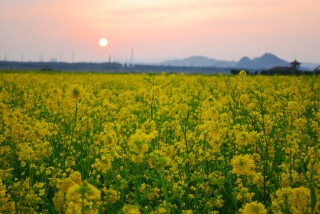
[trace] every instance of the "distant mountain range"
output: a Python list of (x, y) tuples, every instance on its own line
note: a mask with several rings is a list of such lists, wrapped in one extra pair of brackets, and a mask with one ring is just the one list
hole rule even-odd
[[(226, 68), (251, 69), (255, 69), (257, 70), (268, 69), (277, 66), (290, 66), (290, 62), (284, 60), (271, 53), (264, 53), (261, 57), (257, 57), (253, 59), (247, 57), (243, 57), (238, 61), (233, 61), (219, 60), (202, 56), (193, 56), (186, 58), (178, 60), (166, 60), (159, 64), (163, 65), (176, 66), (211, 67)], [(301, 69), (308, 70), (312, 70), (319, 64), (315, 63), (302, 63)]]
[(210, 58), (203, 56), (193, 56), (186, 58), (182, 59), (166, 60), (159, 64), (163, 65), (174, 66), (178, 66), (205, 67), (228, 67), (228, 68), (236, 66), (238, 62), (234, 61), (217, 60), (217, 59)]

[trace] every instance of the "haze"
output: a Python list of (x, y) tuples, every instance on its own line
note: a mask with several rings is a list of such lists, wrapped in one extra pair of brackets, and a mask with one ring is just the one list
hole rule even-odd
[[(147, 62), (171, 58), (181, 58), (196, 55), (201, 55), (218, 59), (237, 60), (244, 56), (253, 57), (259, 56), (266, 52), (273, 53), (282, 58), (289, 61), (295, 59), (306, 62), (320, 62), (319, 56), (320, 44), (320, 29), (318, 23), (320, 19), (320, 0), (270, 0), (266, 1), (248, 0), (122, 0), (71, 0), (67, 1), (57, 0), (0, 0), (0, 25), (1, 29), (0, 38), (0, 60), (35, 61), (43, 60), (100, 62), (108, 60), (110, 56), (115, 60), (129, 60), (133, 48), (134, 60)], [(99, 38), (107, 38), (109, 42), (106, 47), (102, 48), (98, 45)]]

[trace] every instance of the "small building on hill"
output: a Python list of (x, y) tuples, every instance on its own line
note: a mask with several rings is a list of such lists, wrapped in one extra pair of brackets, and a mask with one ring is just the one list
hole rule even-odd
[(291, 68), (295, 69), (293, 70), (298, 70), (300, 67), (301, 63), (296, 60), (294, 60), (294, 61), (289, 64), (291, 64)]
[(265, 74), (274, 75), (289, 75), (296, 74), (300, 74), (303, 72), (300, 69), (300, 65), (301, 63), (296, 60), (295, 60), (289, 64), (291, 64), (291, 66), (277, 66), (272, 68), (265, 71)]

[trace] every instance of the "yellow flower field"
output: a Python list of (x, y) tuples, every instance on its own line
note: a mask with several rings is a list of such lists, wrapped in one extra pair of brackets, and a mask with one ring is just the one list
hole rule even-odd
[(244, 72), (237, 76), (142, 74), (112, 74), (30, 73), (0, 73), (0, 213), (191, 213), (320, 213), (320, 82), (318, 76), (246, 76)]

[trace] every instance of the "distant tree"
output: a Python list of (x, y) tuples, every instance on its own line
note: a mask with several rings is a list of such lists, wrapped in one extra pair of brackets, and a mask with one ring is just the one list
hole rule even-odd
[(302, 75), (303, 73), (303, 71), (299, 70), (294, 70), (294, 74), (297, 75)]
[(236, 75), (241, 71), (237, 69), (232, 69), (230, 70), (231, 74)]

